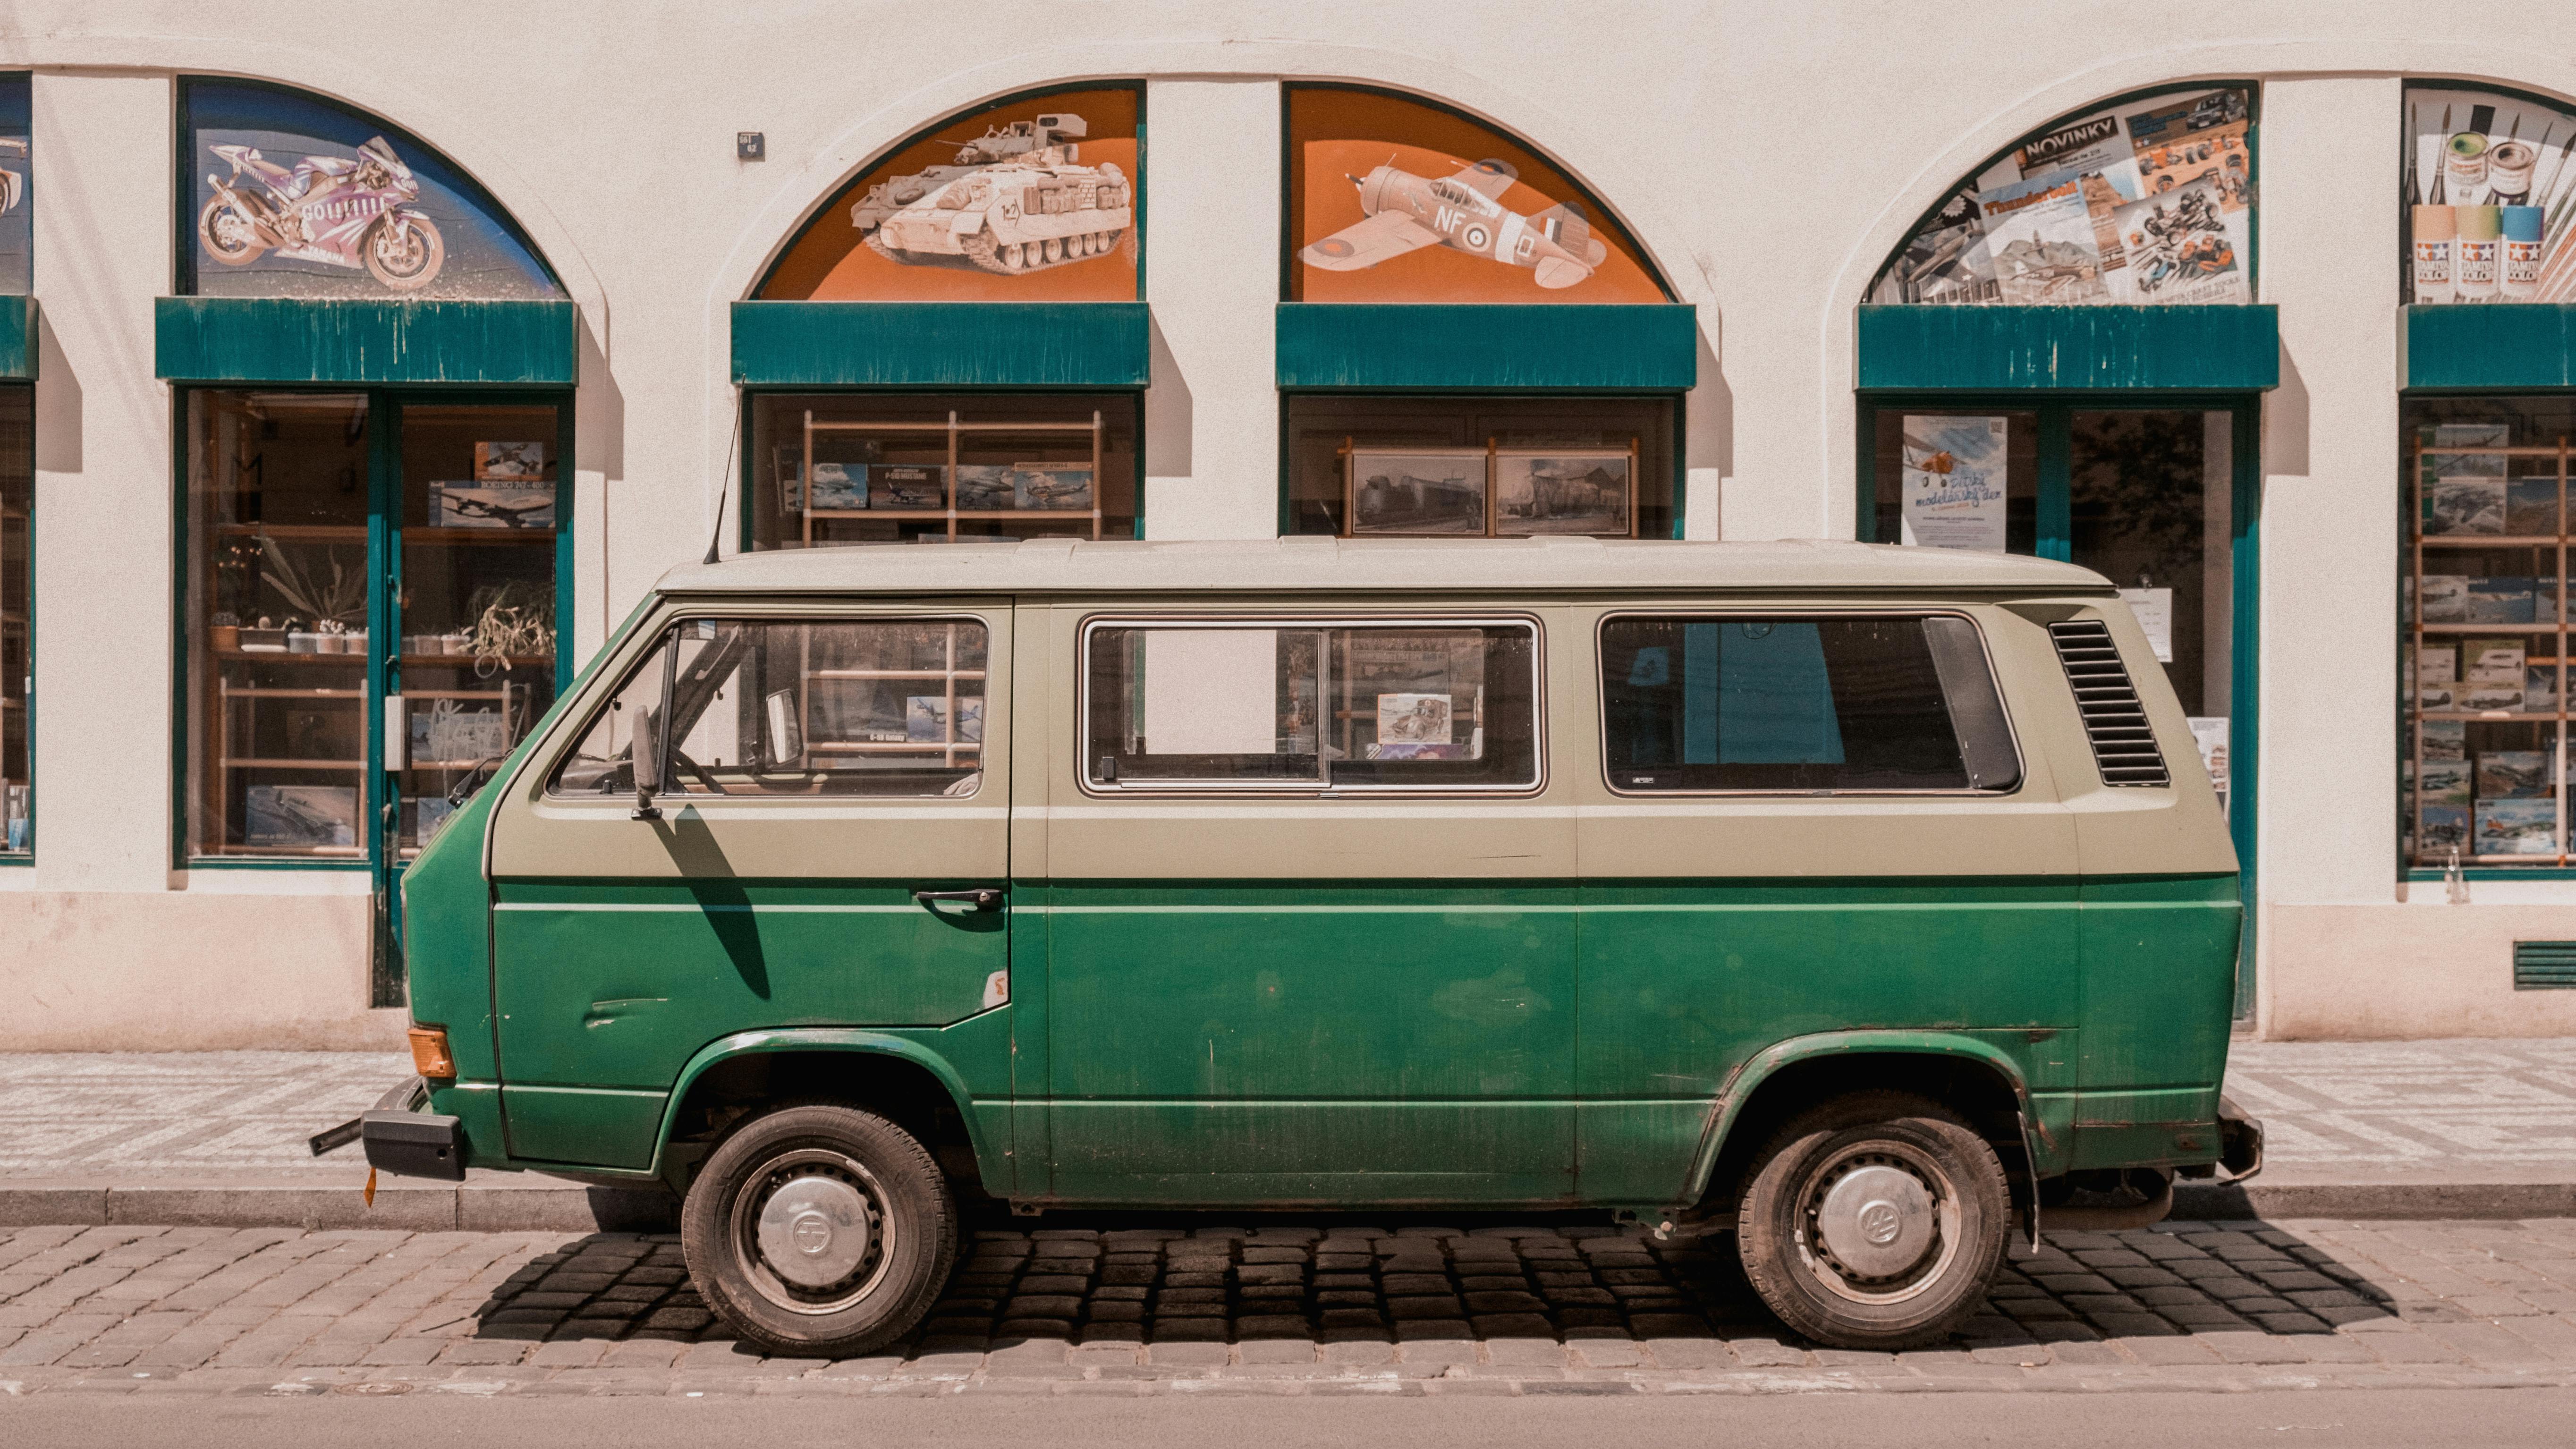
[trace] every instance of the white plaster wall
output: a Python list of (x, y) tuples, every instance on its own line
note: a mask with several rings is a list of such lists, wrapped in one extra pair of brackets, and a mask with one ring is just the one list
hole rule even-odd
[[(0, 10), (0, 67), (36, 68), (37, 289), (48, 324), (39, 399), (38, 866), (0, 874), (0, 1044), (241, 1043), (275, 1020), (280, 1041), (381, 1036), (390, 1017), (363, 1009), (362, 906), (346, 876), (169, 869), (170, 407), (151, 375), (150, 300), (170, 286), (171, 75), (233, 73), (311, 89), (386, 116), (448, 152), (513, 211), (567, 282), (583, 318), (574, 469), (578, 651), (591, 649), (666, 567), (703, 552), (737, 459), (726, 318), (808, 213), (881, 151), (949, 113), (1024, 88), (1091, 78), (1147, 79), (1146, 275), (1158, 336), (1147, 426), (1148, 530), (1155, 536), (1262, 536), (1276, 525), (1277, 414), (1270, 365), (1279, 201), (1279, 81), (1346, 78), (1429, 94), (1520, 134), (1592, 185), (1701, 316), (1701, 380), (1686, 404), (1684, 527), (1692, 537), (1848, 536), (1853, 523), (1853, 310), (1886, 252), (1955, 180), (2031, 126), (2116, 92), (2192, 78), (2254, 77), (2264, 88), (2262, 291), (2282, 308), (2285, 386), (2266, 404), (2262, 853), (2267, 1028), (2434, 1031), (2520, 1022), (2576, 1031), (2539, 998), (2494, 996), (2513, 932), (2576, 934), (2576, 883), (2476, 884), (2467, 907), (2420, 889), (2400, 903), (2392, 834), (2397, 89), (2403, 74), (2461, 75), (2576, 97), (2576, 10), (2527, 9), (2511, 33), (2426, 25), (2421, 6), (2388, 0), (2271, 0), (2213, 30), (2141, 30), (2135, 7), (2098, 0), (2008, 0), (1969, 26), (1922, 24), (1873, 0), (1555, 6), (1509, 3), (1062, 3), (981, 27), (889, 0), (826, 7), (762, 0), (731, 7), (450, 0), (434, 23), (316, 0), (225, 6), (169, 0), (25, 0)], [(2335, 1001), (2385, 988), (2422, 1009), (2337, 1017)], [(736, 161), (735, 131), (765, 131), (769, 161)]]

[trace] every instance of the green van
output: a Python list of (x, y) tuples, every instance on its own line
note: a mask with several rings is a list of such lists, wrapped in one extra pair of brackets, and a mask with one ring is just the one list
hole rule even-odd
[(905, 1334), (942, 1293), (965, 1200), (1057, 1207), (1610, 1210), (1659, 1235), (1732, 1230), (1750, 1280), (1788, 1326), (1824, 1344), (1882, 1348), (1934, 1340), (1978, 1306), (2015, 1225), (2153, 1221), (2177, 1176), (2254, 1170), (2260, 1129), (2221, 1105), (2241, 913), (2233, 849), (2183, 716), (2131, 613), (2097, 574), (2031, 558), (1831, 543), (1280, 541), (1249, 543), (1029, 543), (780, 552), (676, 570), (406, 874), (402, 905), (419, 1077), (363, 1120), (368, 1160), (383, 1171), (458, 1178), (469, 1165), (670, 1188), (697, 1290), (746, 1339), (778, 1352), (855, 1354)]

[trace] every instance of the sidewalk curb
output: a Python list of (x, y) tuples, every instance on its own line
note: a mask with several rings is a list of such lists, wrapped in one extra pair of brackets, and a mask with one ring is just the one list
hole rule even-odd
[[(353, 1186), (290, 1183), (162, 1183), (0, 1182), (0, 1228), (52, 1225), (267, 1227), (325, 1230), (516, 1232), (672, 1231), (677, 1203), (655, 1189), (589, 1187), (555, 1180), (475, 1182), (453, 1185), (392, 1178), (381, 1181), (372, 1208)], [(2500, 1220), (2576, 1217), (2576, 1183), (2263, 1183), (2241, 1185), (2177, 1184), (2172, 1218), (2180, 1220), (2299, 1219), (2303, 1218)]]
[(371, 1207), (357, 1188), (345, 1185), (208, 1183), (0, 1183), (0, 1228), (52, 1225), (112, 1226), (271, 1227), (313, 1230), (520, 1232), (669, 1231), (676, 1224), (676, 1202), (655, 1189), (605, 1188), (558, 1182), (448, 1185), (396, 1179), (380, 1183)]
[(2508, 1219), (2576, 1217), (2576, 1182), (2267, 1183), (2259, 1178), (2246, 1184), (2177, 1183), (2171, 1219), (2187, 1220), (2338, 1218), (2343, 1219)]

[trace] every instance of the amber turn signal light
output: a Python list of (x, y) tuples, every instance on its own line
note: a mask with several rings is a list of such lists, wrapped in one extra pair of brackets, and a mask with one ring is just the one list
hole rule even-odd
[(424, 1078), (453, 1079), (457, 1074), (444, 1027), (412, 1026), (407, 1033), (416, 1071)]

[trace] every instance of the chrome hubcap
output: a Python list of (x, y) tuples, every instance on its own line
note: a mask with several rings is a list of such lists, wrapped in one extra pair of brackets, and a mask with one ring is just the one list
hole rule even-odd
[(1834, 1258), (1861, 1276), (1876, 1278), (1895, 1276), (1918, 1261), (1934, 1239), (1931, 1196), (1920, 1181), (1895, 1167), (1872, 1164), (1843, 1175), (1825, 1194), (1816, 1217), (1822, 1243)]
[(793, 1178), (773, 1192), (759, 1214), (756, 1236), (762, 1257), (771, 1270), (790, 1283), (805, 1289), (825, 1289), (849, 1277), (864, 1261), (873, 1238), (867, 1203), (856, 1187), (833, 1177), (812, 1175)]
[(1959, 1198), (1944, 1172), (1931, 1158), (1898, 1140), (1856, 1142), (1825, 1159), (1809, 1174), (1800, 1196), (1799, 1254), (1813, 1277), (1834, 1295), (1860, 1303), (1887, 1304), (1913, 1298), (1941, 1279), (1956, 1255), (1961, 1233)]

